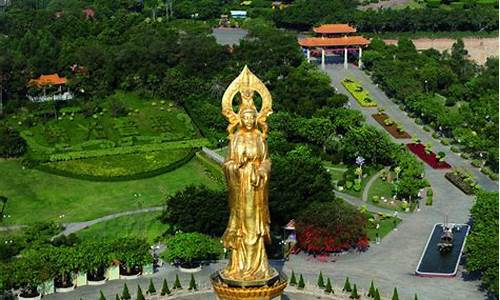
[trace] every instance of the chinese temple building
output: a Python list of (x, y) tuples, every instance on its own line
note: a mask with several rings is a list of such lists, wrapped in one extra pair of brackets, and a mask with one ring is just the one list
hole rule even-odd
[(33, 102), (57, 101), (66, 100), (70, 100), (73, 98), (73, 94), (65, 87), (68, 81), (65, 77), (59, 77), (59, 75), (55, 73), (56, 74), (43, 75), (35, 79), (31, 79), (28, 83), (28, 87), (34, 90), (42, 91), (42, 95), (28, 95), (28, 98)]
[(356, 34), (357, 30), (353, 27), (347, 24), (325, 24), (318, 27), (314, 27), (313, 30), (316, 36), (299, 39), (300, 46), (304, 49), (308, 62), (311, 62), (312, 57), (320, 57), (321, 65), (323, 69), (328, 60), (335, 63), (338, 62), (343, 62), (345, 68), (347, 69), (349, 56), (356, 58), (359, 67), (362, 65), (362, 49), (371, 42), (362, 36)]

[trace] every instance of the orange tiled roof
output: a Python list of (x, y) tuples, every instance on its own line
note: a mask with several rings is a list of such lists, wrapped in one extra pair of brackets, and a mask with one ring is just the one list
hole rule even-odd
[(65, 77), (61, 77), (56, 73), (52, 74), (46, 75), (41, 75), (39, 78), (30, 80), (28, 83), (29, 86), (33, 86), (38, 87), (49, 85), (58, 85), (65, 84), (67, 83), (67, 79)]
[(345, 33), (352, 33), (356, 32), (356, 29), (351, 26), (347, 24), (324, 24), (318, 27), (314, 27), (313, 30), (316, 33), (324, 34)]
[(369, 40), (361, 36), (349, 36), (347, 37), (329, 38), (325, 38), (317, 37), (300, 39), (299, 44), (304, 47), (308, 47), (321, 46), (325, 47), (328, 46), (348, 46), (353, 45), (360, 46), (369, 44)]

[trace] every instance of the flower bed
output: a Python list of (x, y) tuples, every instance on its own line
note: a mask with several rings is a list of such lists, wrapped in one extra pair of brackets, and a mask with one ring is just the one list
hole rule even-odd
[(467, 195), (471, 195), (474, 194), (475, 190), (475, 182), (472, 181), (469, 177), (462, 173), (458, 172), (449, 172), (445, 174), (445, 178), (447, 179)]
[(343, 84), (343, 85), (352, 95), (362, 107), (374, 107), (378, 106), (374, 99), (370, 96), (368, 91), (362, 87), (361, 83), (358, 82), (353, 79), (349, 78), (346, 78), (340, 82)]
[(407, 144), (408, 149), (433, 168), (436, 169), (444, 169), (451, 168), (451, 165), (443, 161), (441, 163), (437, 158), (435, 153), (431, 152), (428, 155), (425, 151), (425, 146), (422, 144), (408, 143), (410, 144)]
[(389, 116), (387, 114), (383, 113), (379, 113), (375, 114), (372, 114), (372, 117), (387, 131), (394, 137), (398, 139), (402, 139), (411, 138), (411, 136), (405, 131), (400, 128), (398, 130), (398, 125), (394, 122), (390, 123), (389, 121), (389, 125), (385, 124), (388, 122), (385, 120), (390, 120)]

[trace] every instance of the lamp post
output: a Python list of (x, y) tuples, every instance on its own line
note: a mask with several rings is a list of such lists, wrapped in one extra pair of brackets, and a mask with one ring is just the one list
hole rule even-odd
[(427, 83), (428, 85), (428, 80), (424, 80), (426, 93), (428, 93), (428, 88)]
[(361, 180), (362, 172), (362, 166), (364, 165), (365, 161), (365, 159), (361, 156), (357, 156), (356, 159), (356, 163), (359, 167), (360, 171), (358, 177), (359, 175), (359, 180)]

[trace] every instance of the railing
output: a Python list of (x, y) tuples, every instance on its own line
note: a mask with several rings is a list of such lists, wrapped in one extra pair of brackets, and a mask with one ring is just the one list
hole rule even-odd
[(41, 96), (33, 96), (27, 95), (28, 99), (33, 102), (36, 103), (51, 101), (65, 101), (73, 99), (73, 94), (70, 92), (65, 92), (61, 94), (60, 94)]

